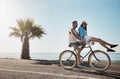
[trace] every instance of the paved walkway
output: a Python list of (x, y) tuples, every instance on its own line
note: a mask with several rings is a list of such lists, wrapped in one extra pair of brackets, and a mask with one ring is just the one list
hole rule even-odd
[[(45, 65), (41, 64), (41, 61), (37, 61), (29, 60), (25, 60), (9, 59), (0, 59), (0, 79), (113, 79), (120, 78), (120, 63), (116, 63), (112, 64), (111, 68), (105, 72), (104, 73), (98, 72), (95, 71), (88, 67), (89, 68), (75, 68), (72, 70), (65, 70), (62, 68), (57, 64)], [(42, 61), (42, 62), (46, 62), (44, 61)]]

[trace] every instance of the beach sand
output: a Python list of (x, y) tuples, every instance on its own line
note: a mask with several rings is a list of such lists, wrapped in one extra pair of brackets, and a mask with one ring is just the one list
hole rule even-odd
[(75, 68), (72, 70), (65, 70), (60, 66), (58, 61), (56, 60), (28, 60), (12, 59), (0, 59), (0, 79), (119, 79), (120, 77), (120, 62), (116, 62), (112, 63), (110, 68), (107, 71), (103, 72), (98, 72), (94, 70), (88, 66), (86, 65), (88, 64), (83, 63), (83, 65), (85, 65), (88, 67), (84, 68)]

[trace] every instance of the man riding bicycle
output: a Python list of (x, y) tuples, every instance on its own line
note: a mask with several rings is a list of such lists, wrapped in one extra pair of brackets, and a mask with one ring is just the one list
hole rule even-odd
[[(80, 63), (80, 53), (83, 49), (85, 47), (85, 43), (84, 40), (82, 40), (80, 36), (78, 34), (76, 30), (76, 29), (78, 25), (77, 21), (73, 21), (72, 23), (72, 27), (69, 31), (69, 46), (71, 47), (75, 47), (73, 48), (77, 50), (77, 58), (78, 62), (77, 60), (77, 65), (81, 64)], [(80, 46), (81, 46), (81, 47), (80, 48)]]

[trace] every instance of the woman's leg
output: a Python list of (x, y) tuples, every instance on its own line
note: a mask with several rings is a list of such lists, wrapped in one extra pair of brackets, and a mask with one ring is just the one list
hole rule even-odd
[(110, 44), (98, 38), (94, 38), (94, 37), (90, 40), (93, 41), (98, 42), (104, 47), (109, 50), (109, 49), (112, 50), (110, 48), (105, 45), (107, 45), (111, 46), (113, 44)]
[(104, 42), (107, 46), (108, 45), (112, 48), (116, 47), (117, 46), (119, 45), (117, 44), (111, 44), (103, 40), (100, 41)]
[(101, 39), (98, 40), (100, 40), (105, 44), (110, 46), (110, 47), (115, 45), (113, 44), (111, 44)]

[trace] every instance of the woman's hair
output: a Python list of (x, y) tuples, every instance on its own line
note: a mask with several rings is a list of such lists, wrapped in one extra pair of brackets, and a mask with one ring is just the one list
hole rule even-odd
[(87, 30), (87, 26), (85, 27), (84, 28), (82, 23), (81, 26), (82, 27), (86, 30)]
[[(82, 21), (81, 25), (86, 31), (87, 29), (87, 25), (86, 21)], [(86, 27), (83, 27), (83, 25), (86, 25)]]

